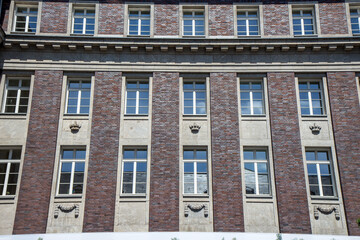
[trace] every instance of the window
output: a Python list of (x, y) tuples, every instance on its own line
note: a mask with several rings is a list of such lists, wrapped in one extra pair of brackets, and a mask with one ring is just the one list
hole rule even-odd
[(83, 192), (84, 171), (85, 167), (86, 149), (63, 149), (61, 154), (59, 174), (59, 178), (58, 185), (57, 194), (62, 195), (60, 194), (71, 195), (82, 194)]
[(310, 196), (335, 196), (334, 183), (331, 164), (329, 155), (329, 151), (324, 151), (318, 150), (320, 151), (306, 151), (306, 157), (308, 177), (310, 190)]
[(184, 194), (208, 194), (208, 184), (207, 161), (207, 150), (196, 149), (198, 150), (184, 150), (183, 160), (184, 162)]
[(267, 150), (244, 150), (244, 164), (245, 174), (246, 194), (261, 195), (269, 195), (270, 193), (269, 172), (267, 156)]
[(126, 84), (126, 114), (146, 115), (148, 114), (149, 98), (149, 82), (145, 81), (128, 81)]
[(314, 116), (324, 115), (324, 106), (323, 99), (322, 95), (323, 95), (321, 82), (317, 81), (304, 81), (306, 82), (300, 81), (299, 84), (300, 103), (301, 109), (301, 115), (305, 116), (309, 115)]
[(184, 106), (184, 114), (195, 115), (205, 115), (206, 113), (206, 83), (204, 82), (199, 82), (195, 81), (193, 82), (184, 82), (183, 86)]
[(352, 8), (354, 9), (350, 9), (351, 26), (352, 30), (352, 34), (360, 34), (360, 8)]
[(37, 23), (38, 7), (36, 6), (16, 6), (15, 14), (14, 19), (14, 25), (13, 30), (16, 32), (20, 32), (35, 33), (37, 28)]
[(129, 18), (128, 22), (129, 30), (129, 35), (140, 35), (149, 36), (150, 34), (150, 9), (149, 7), (144, 9), (133, 8), (129, 8)]
[(237, 12), (237, 28), (238, 36), (254, 36), (259, 35), (259, 18), (258, 11), (256, 10), (240, 10), (238, 11)]
[(18, 181), (21, 153), (21, 149), (0, 149), (0, 196), (8, 196), (15, 195)]
[(3, 113), (7, 113), (26, 114), (28, 109), (29, 96), (30, 88), (30, 79), (18, 78), (9, 78), (7, 80), (4, 94), (4, 98), (2, 111)]
[(123, 152), (123, 160), (122, 191), (123, 194), (142, 194), (146, 193), (147, 166), (147, 149), (125, 149)]
[(186, 36), (204, 36), (205, 34), (205, 16), (204, 9), (191, 10), (185, 8), (183, 11), (183, 35)]
[(240, 84), (240, 88), (241, 110), (241, 114), (244, 115), (261, 115), (265, 114), (264, 106), (263, 89), (263, 85), (261, 81), (241, 81)]
[(73, 14), (72, 33), (75, 34), (85, 34), (94, 35), (95, 27), (95, 8), (91, 7), (88, 7), (84, 8), (74, 8)]
[(294, 35), (311, 35), (315, 34), (315, 29), (314, 10), (312, 9), (293, 9), (292, 13), (293, 21), (293, 27)]
[(69, 114), (89, 114), (90, 105), (91, 87), (91, 81), (89, 80), (82, 80), (70, 79), (68, 82), (67, 92), (66, 113)]

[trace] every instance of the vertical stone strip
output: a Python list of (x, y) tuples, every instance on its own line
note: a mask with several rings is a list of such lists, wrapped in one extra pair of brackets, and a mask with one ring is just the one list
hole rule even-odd
[(209, 35), (212, 36), (233, 36), (234, 34), (234, 16), (233, 7), (235, 7), (231, 4), (224, 4), (218, 5), (214, 4), (210, 4), (208, 8), (209, 8)]
[(179, 73), (167, 73), (155, 72), (153, 80), (152, 121), (152, 137), (151, 141), (152, 147), (151, 153), (150, 194), (150, 208), (149, 231), (179, 231)]
[[(169, 3), (167, 4), (155, 4), (154, 25), (155, 35), (179, 35), (179, 4)], [(167, 1), (170, 2), (172, 1)]]
[(348, 34), (348, 30), (346, 10), (345, 3), (343, 2), (330, 2), (326, 0), (324, 0), (319, 3), (319, 14), (321, 34)]
[(263, 8), (263, 13), (264, 35), (267, 36), (273, 36), (290, 35), (289, 14), (289, 9), (288, 4), (280, 3), (275, 4), (273, 3), (270, 4), (264, 3)]
[(98, 22), (99, 20), (98, 29), (98, 33), (101, 34), (109, 34), (113, 35), (124, 34), (124, 3), (121, 3), (117, 1), (112, 2), (114, 3), (109, 3), (109, 1), (106, 2), (108, 3), (103, 3), (99, 5), (99, 15)]
[(278, 206), (280, 232), (285, 233), (311, 233), (310, 219), (308, 207), (305, 176), (304, 171), (298, 115), (295, 79), (294, 73), (268, 73), (269, 105), (270, 113), (271, 131), (273, 146), (273, 152), (274, 166)]
[(243, 205), (242, 200), (241, 174), (240, 155), (239, 128), (237, 92), (236, 73), (210, 73), (210, 85), (211, 97), (210, 102), (211, 116), (212, 146), (213, 192), (214, 224), (214, 231), (244, 231)]
[(346, 214), (348, 230), (349, 235), (360, 235), (360, 229), (356, 222), (360, 215), (360, 130), (360, 113), (358, 93), (354, 72), (327, 72), (328, 82), (328, 88), (331, 112), (338, 165), (344, 203)]
[(120, 112), (121, 102), (121, 92), (122, 72), (95, 72), (95, 89), (94, 93), (90, 147), (90, 152), (86, 192), (85, 212), (83, 228), (83, 232), (113, 232), (114, 224), (115, 202), (116, 196), (117, 172), (119, 144)]
[(53, 176), (59, 116), (63, 75), (63, 71), (35, 71), (35, 77), (29, 121), (28, 133), (22, 172), (18, 202), (13, 232), (15, 234), (22, 234), (45, 233), (46, 229)]
[(41, 12), (41, 18), (40, 31), (43, 33), (66, 33), (67, 31), (68, 15), (69, 7), (69, 3), (67, 2), (61, 1), (57, 2), (53, 1), (50, 1), (46, 0), (48, 1), (43, 1)]

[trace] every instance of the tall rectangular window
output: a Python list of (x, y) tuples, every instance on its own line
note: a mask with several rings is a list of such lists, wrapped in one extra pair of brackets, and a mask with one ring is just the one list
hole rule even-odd
[(261, 115), (265, 114), (264, 105), (263, 88), (264, 90), (262, 81), (241, 81), (240, 84), (240, 88), (241, 110), (241, 114), (244, 115)]
[(205, 115), (206, 113), (206, 83), (204, 82), (200, 82), (194, 81), (192, 82), (184, 82), (183, 87), (184, 110), (184, 114), (195, 115)]
[(67, 92), (66, 113), (69, 114), (89, 114), (90, 105), (91, 91), (91, 81), (89, 80), (85, 80), (69, 79), (67, 88)]
[(129, 8), (129, 24), (128, 22), (129, 30), (129, 35), (138, 35), (149, 36), (150, 34), (150, 7), (144, 7), (144, 9), (133, 8)]
[(352, 30), (352, 34), (360, 34), (360, 8), (353, 8), (351, 9), (350, 10), (351, 26)]
[(83, 192), (84, 172), (85, 168), (86, 150), (84, 149), (63, 149), (61, 155), (59, 171), (59, 176), (58, 183), (57, 194), (62, 195), (62, 194), (67, 195), (71, 195), (82, 194)]
[(237, 28), (238, 36), (254, 36), (259, 35), (259, 18), (258, 11), (256, 10), (238, 10), (237, 13)]
[(315, 28), (314, 9), (293, 9), (292, 13), (293, 21), (293, 27), (294, 35), (312, 35), (316, 33)]
[(317, 81), (300, 81), (299, 84), (300, 103), (301, 109), (301, 115), (305, 116), (310, 115), (311, 117), (311, 115), (315, 116), (324, 115), (324, 108), (323, 95), (322, 86), (321, 82)]
[(73, 11), (73, 18), (72, 33), (75, 34), (85, 34), (94, 35), (95, 27), (95, 8), (93, 7), (85, 7), (81, 8), (79, 7), (75, 7)]
[(147, 81), (127, 81), (126, 86), (126, 110), (125, 114), (147, 115), (148, 114), (149, 102), (149, 82)]
[(21, 155), (21, 149), (0, 149), (0, 196), (11, 196), (16, 194), (16, 187), (17, 189), (19, 171)]
[(183, 154), (184, 170), (184, 194), (208, 194), (208, 183), (207, 150), (197, 149), (195, 150), (184, 150)]
[(147, 168), (147, 149), (140, 148), (138, 149), (125, 149), (123, 152), (123, 163), (122, 186), (122, 194), (141, 194), (146, 193)]
[(16, 8), (14, 16), (14, 25), (13, 30), (16, 32), (23, 32), (34, 33), (36, 32), (37, 24), (38, 7), (36, 6), (16, 6)]
[(185, 8), (183, 11), (183, 35), (186, 36), (204, 36), (205, 34), (205, 16), (204, 9), (190, 10)]
[(29, 96), (30, 90), (30, 79), (22, 78), (9, 78), (6, 82), (2, 111), (4, 113), (11, 113), (26, 114), (28, 109)]
[(244, 161), (246, 192), (246, 194), (263, 195), (270, 195), (270, 186), (269, 171), (267, 154), (267, 150), (244, 150)]
[(329, 151), (320, 150), (316, 150), (310, 151), (306, 151), (306, 159), (308, 176), (310, 191), (310, 195), (315, 196), (335, 196), (334, 181), (334, 176), (333, 176), (331, 163)]

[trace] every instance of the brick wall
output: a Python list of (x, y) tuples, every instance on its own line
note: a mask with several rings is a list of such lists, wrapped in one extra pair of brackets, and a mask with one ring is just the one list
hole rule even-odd
[(289, 16), (289, 11), (288, 4), (276, 4), (270, 3), (272, 4), (264, 4), (263, 7), (263, 17), (264, 31), (264, 35), (278, 36), (281, 35), (289, 35), (290, 33)]
[(309, 214), (305, 179), (300, 134), (295, 84), (294, 73), (268, 73), (269, 104), (271, 127), (271, 132), (273, 147), (274, 166), (277, 196), (278, 212), (279, 216), (280, 232), (285, 233), (311, 233), (310, 219)]
[(154, 31), (155, 35), (179, 35), (179, 5), (175, 4), (155, 4), (154, 19), (155, 17), (154, 24)]
[(211, 73), (210, 78), (211, 100), (210, 98), (211, 118), (212, 149), (213, 193), (214, 223), (214, 231), (244, 231), (243, 207), (242, 198), (240, 155), (239, 128), (236, 73)]
[(321, 34), (348, 34), (348, 29), (346, 12), (345, 3), (343, 2), (321, 2), (323, 3), (319, 3), (319, 16), (320, 20)]
[(8, 27), (9, 16), (10, 0), (3, 0), (2, 8), (0, 14), (0, 22), (2, 27), (4, 31), (7, 31)]
[(46, 229), (49, 206), (49, 202), (53, 178), (53, 174), (59, 114), (60, 110), (61, 94), (63, 75), (63, 71), (35, 71), (35, 77), (29, 123), (27, 140), (26, 145), (20, 188), (13, 233), (20, 234), (45, 233)]
[(59, 1), (61, 2), (47, 1), (43, 1), (42, 5), (41, 16), (40, 32), (45, 33), (66, 33), (67, 31), (69, 5), (67, 2)]
[(360, 127), (359, 123), (360, 119), (360, 113), (358, 92), (356, 84), (354, 72), (327, 72), (328, 82), (328, 87), (330, 104), (333, 127), (339, 170), (340, 179), (341, 183), (345, 209), (347, 219), (348, 231), (350, 235), (360, 235), (360, 229), (357, 225), (356, 221), (360, 216), (360, 200), (359, 202), (360, 194)]
[(106, 232), (113, 231), (114, 225), (114, 219), (116, 191), (119, 142), (120, 109), (121, 103), (121, 84), (122, 72), (95, 72), (95, 88), (93, 104), (93, 110), (91, 131), (90, 154), (88, 170), (88, 177), (86, 191), (85, 214), (83, 228), (83, 232)]
[(124, 13), (125, 15), (124, 8), (124, 4), (120, 3), (103, 3), (99, 5), (98, 32), (100, 34), (124, 34)]
[(155, 72), (153, 80), (152, 121), (152, 137), (151, 141), (152, 147), (151, 151), (150, 196), (150, 212), (149, 231), (179, 231), (179, 73), (167, 73)]
[(208, 17), (209, 15), (209, 36), (233, 36), (234, 34), (234, 18), (233, 5), (229, 4), (216, 5), (210, 4), (208, 8), (209, 12)]

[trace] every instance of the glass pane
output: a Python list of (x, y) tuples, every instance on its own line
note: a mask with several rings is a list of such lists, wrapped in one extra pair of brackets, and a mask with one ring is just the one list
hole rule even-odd
[(309, 177), (309, 184), (318, 184), (318, 179), (317, 175), (309, 175), (308, 179)]
[(72, 159), (74, 158), (73, 151), (74, 150), (63, 150), (62, 155), (62, 159)]
[(258, 169), (258, 173), (267, 173), (268, 172), (267, 167), (267, 163), (258, 163), (257, 165)]
[(82, 194), (83, 186), (83, 184), (74, 184), (73, 187), (73, 192), (71, 193), (76, 194)]
[(123, 188), (122, 193), (132, 193), (132, 183), (123, 183)]
[(16, 184), (17, 183), (18, 175), (19, 174), (9, 174), (8, 183), (11, 184)]
[(132, 183), (133, 181), (133, 172), (124, 172), (123, 175), (123, 182), (126, 183)]
[(250, 174), (254, 173), (255, 169), (254, 171), (255, 167), (254, 169), (254, 163), (245, 163), (245, 172), (246, 174)]
[(246, 183), (246, 194), (255, 194), (255, 184)]
[(207, 163), (205, 162), (203, 163), (197, 163), (197, 173), (207, 173)]
[(135, 114), (136, 112), (136, 108), (134, 107), (127, 107), (126, 110), (126, 114)]
[(246, 108), (242, 107), (241, 110), (241, 114), (243, 115), (247, 115), (251, 114), (251, 112), (250, 108)]
[(85, 159), (86, 155), (86, 150), (76, 150), (75, 154), (75, 158), (78, 159)]
[(186, 159), (195, 159), (194, 155), (194, 151), (190, 150), (184, 150), (184, 154), (183, 158)]
[(137, 162), (137, 172), (145, 172), (146, 174), (147, 170), (147, 166), (146, 162)]
[(323, 185), (332, 185), (332, 183), (331, 176), (329, 175), (327, 176), (321, 176), (321, 181)]
[(70, 183), (71, 179), (71, 174), (69, 173), (62, 173), (60, 176), (60, 183)]
[(140, 91), (139, 94), (139, 98), (141, 98), (148, 99), (149, 95), (147, 91)]
[(84, 172), (85, 164), (84, 162), (76, 162), (75, 165), (75, 172), (82, 172), (83, 173)]
[(19, 165), (21, 164), (17, 163), (11, 163), (10, 169), (10, 173), (18, 173), (19, 171)]
[(317, 175), (317, 173), (316, 164), (307, 164), (307, 168), (309, 176), (310, 175)]
[(136, 193), (146, 193), (146, 183), (137, 183), (136, 186)]
[(74, 183), (82, 183), (83, 182), (84, 174), (82, 173), (74, 173)]
[(260, 92), (253, 92), (253, 99), (262, 99), (262, 93)]
[(194, 193), (194, 184), (192, 183), (184, 183), (184, 193)]
[(304, 115), (309, 115), (310, 113), (310, 109), (308, 108), (301, 108), (301, 114)]
[(9, 159), (9, 155), (10, 151), (9, 150), (1, 149), (0, 150), (0, 160), (3, 159)]
[(194, 165), (191, 161), (190, 163), (184, 163), (184, 172), (187, 173), (193, 173), (194, 171)]
[(269, 187), (269, 185), (267, 184), (259, 184), (259, 194), (270, 194)]
[(207, 189), (207, 174), (198, 174), (197, 177), (197, 193), (200, 194), (206, 194), (208, 192)]
[(246, 160), (250, 160), (254, 159), (254, 156), (253, 151), (244, 151), (244, 159)]
[(147, 150), (137, 150), (136, 158), (139, 159), (147, 159)]
[(197, 150), (196, 153), (196, 159), (207, 159), (207, 151), (205, 150)]
[(16, 191), (16, 184), (12, 185), (9, 184), (7, 187), (6, 195), (15, 195)]
[(146, 107), (140, 107), (139, 110), (139, 114), (148, 114), (148, 108)]
[(60, 184), (59, 189), (59, 194), (69, 194), (70, 184)]
[(330, 165), (326, 164), (320, 164), (320, 171), (321, 175), (325, 174), (328, 175), (326, 174), (331, 174), (331, 172)]
[(313, 114), (316, 115), (322, 115), (323, 113), (323, 112), (322, 108), (313, 108)]
[(320, 151), (318, 152), (317, 153), (318, 160), (326, 160), (324, 161), (329, 160), (328, 156), (328, 152), (326, 151)]
[(136, 175), (136, 182), (139, 183), (146, 183), (146, 172), (137, 172)]
[(184, 108), (184, 114), (193, 114), (193, 110), (192, 107), (190, 108)]
[(250, 92), (241, 92), (240, 95), (242, 100), (246, 100), (250, 99)]
[(61, 172), (64, 173), (66, 172), (67, 173), (71, 172), (72, 167), (72, 163), (70, 162), (65, 162), (67, 163), (62, 163)]
[(310, 194), (313, 195), (320, 195), (319, 188), (317, 185), (315, 186), (310, 186)]
[(333, 187), (331, 186), (323, 186), (323, 195), (326, 196), (334, 196)]
[(315, 156), (315, 152), (310, 151), (312, 152), (308, 151), (306, 153), (306, 160), (310, 161), (311, 160), (315, 160), (316, 159)]
[(139, 106), (148, 106), (148, 100), (139, 100)]

